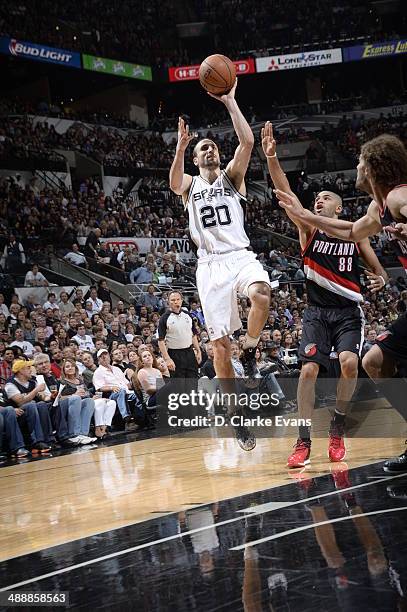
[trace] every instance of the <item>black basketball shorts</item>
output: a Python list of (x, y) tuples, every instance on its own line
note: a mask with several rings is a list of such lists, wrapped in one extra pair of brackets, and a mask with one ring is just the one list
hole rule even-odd
[(359, 305), (349, 307), (325, 308), (310, 306), (304, 312), (302, 338), (299, 351), (301, 362), (314, 362), (328, 369), (332, 350), (339, 354), (345, 351), (349, 351), (360, 356), (364, 339), (364, 315)]
[(377, 336), (376, 343), (383, 351), (393, 357), (396, 362), (407, 363), (407, 313), (403, 313), (388, 329)]

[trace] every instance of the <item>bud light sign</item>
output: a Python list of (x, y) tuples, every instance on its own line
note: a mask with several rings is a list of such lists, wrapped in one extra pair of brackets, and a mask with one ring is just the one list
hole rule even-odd
[(81, 68), (80, 54), (72, 51), (50, 47), (20, 40), (0, 37), (0, 52), (25, 59), (53, 63), (59, 65), (63, 65), (76, 68)]

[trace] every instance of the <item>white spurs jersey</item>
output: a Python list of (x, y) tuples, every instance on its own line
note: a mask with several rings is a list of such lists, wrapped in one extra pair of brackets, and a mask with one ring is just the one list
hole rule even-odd
[(244, 206), (246, 199), (236, 190), (225, 171), (222, 172), (212, 185), (199, 175), (193, 177), (186, 204), (189, 217), (189, 226), (191, 238), (197, 247), (197, 254), (199, 258), (208, 255), (227, 253), (247, 248), (250, 243), (244, 228)]

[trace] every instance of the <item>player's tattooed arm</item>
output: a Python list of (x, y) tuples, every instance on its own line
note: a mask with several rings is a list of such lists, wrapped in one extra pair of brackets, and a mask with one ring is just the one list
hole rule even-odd
[(367, 214), (357, 221), (353, 222), (330, 218), (316, 215), (310, 211), (303, 208), (297, 197), (293, 194), (276, 190), (276, 195), (279, 201), (279, 205), (288, 213), (299, 220), (319, 229), (331, 235), (344, 240), (351, 240), (355, 242), (359, 242), (363, 239), (381, 232), (382, 228), (380, 223), (376, 216), (376, 203), (372, 202), (369, 207)]
[(188, 190), (192, 181), (191, 175), (184, 173), (184, 154), (189, 144), (196, 135), (189, 133), (189, 126), (185, 124), (184, 120), (179, 116), (178, 127), (178, 139), (174, 159), (170, 169), (169, 177), (171, 190), (178, 195), (184, 195)]
[(241, 111), (235, 99), (235, 94), (238, 80), (236, 79), (235, 83), (229, 93), (220, 96), (212, 94), (208, 92), (209, 95), (225, 104), (231, 118), (239, 143), (235, 151), (234, 158), (227, 164), (226, 172), (228, 176), (237, 190), (245, 196), (246, 190), (244, 182), (245, 177), (249, 164), (254, 143), (254, 137), (250, 126)]

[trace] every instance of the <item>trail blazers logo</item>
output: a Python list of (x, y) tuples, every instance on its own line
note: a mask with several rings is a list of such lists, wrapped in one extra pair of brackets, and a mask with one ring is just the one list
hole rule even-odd
[(317, 351), (317, 345), (313, 343), (306, 345), (306, 346), (304, 350), (305, 354), (307, 357), (311, 357), (315, 355)]

